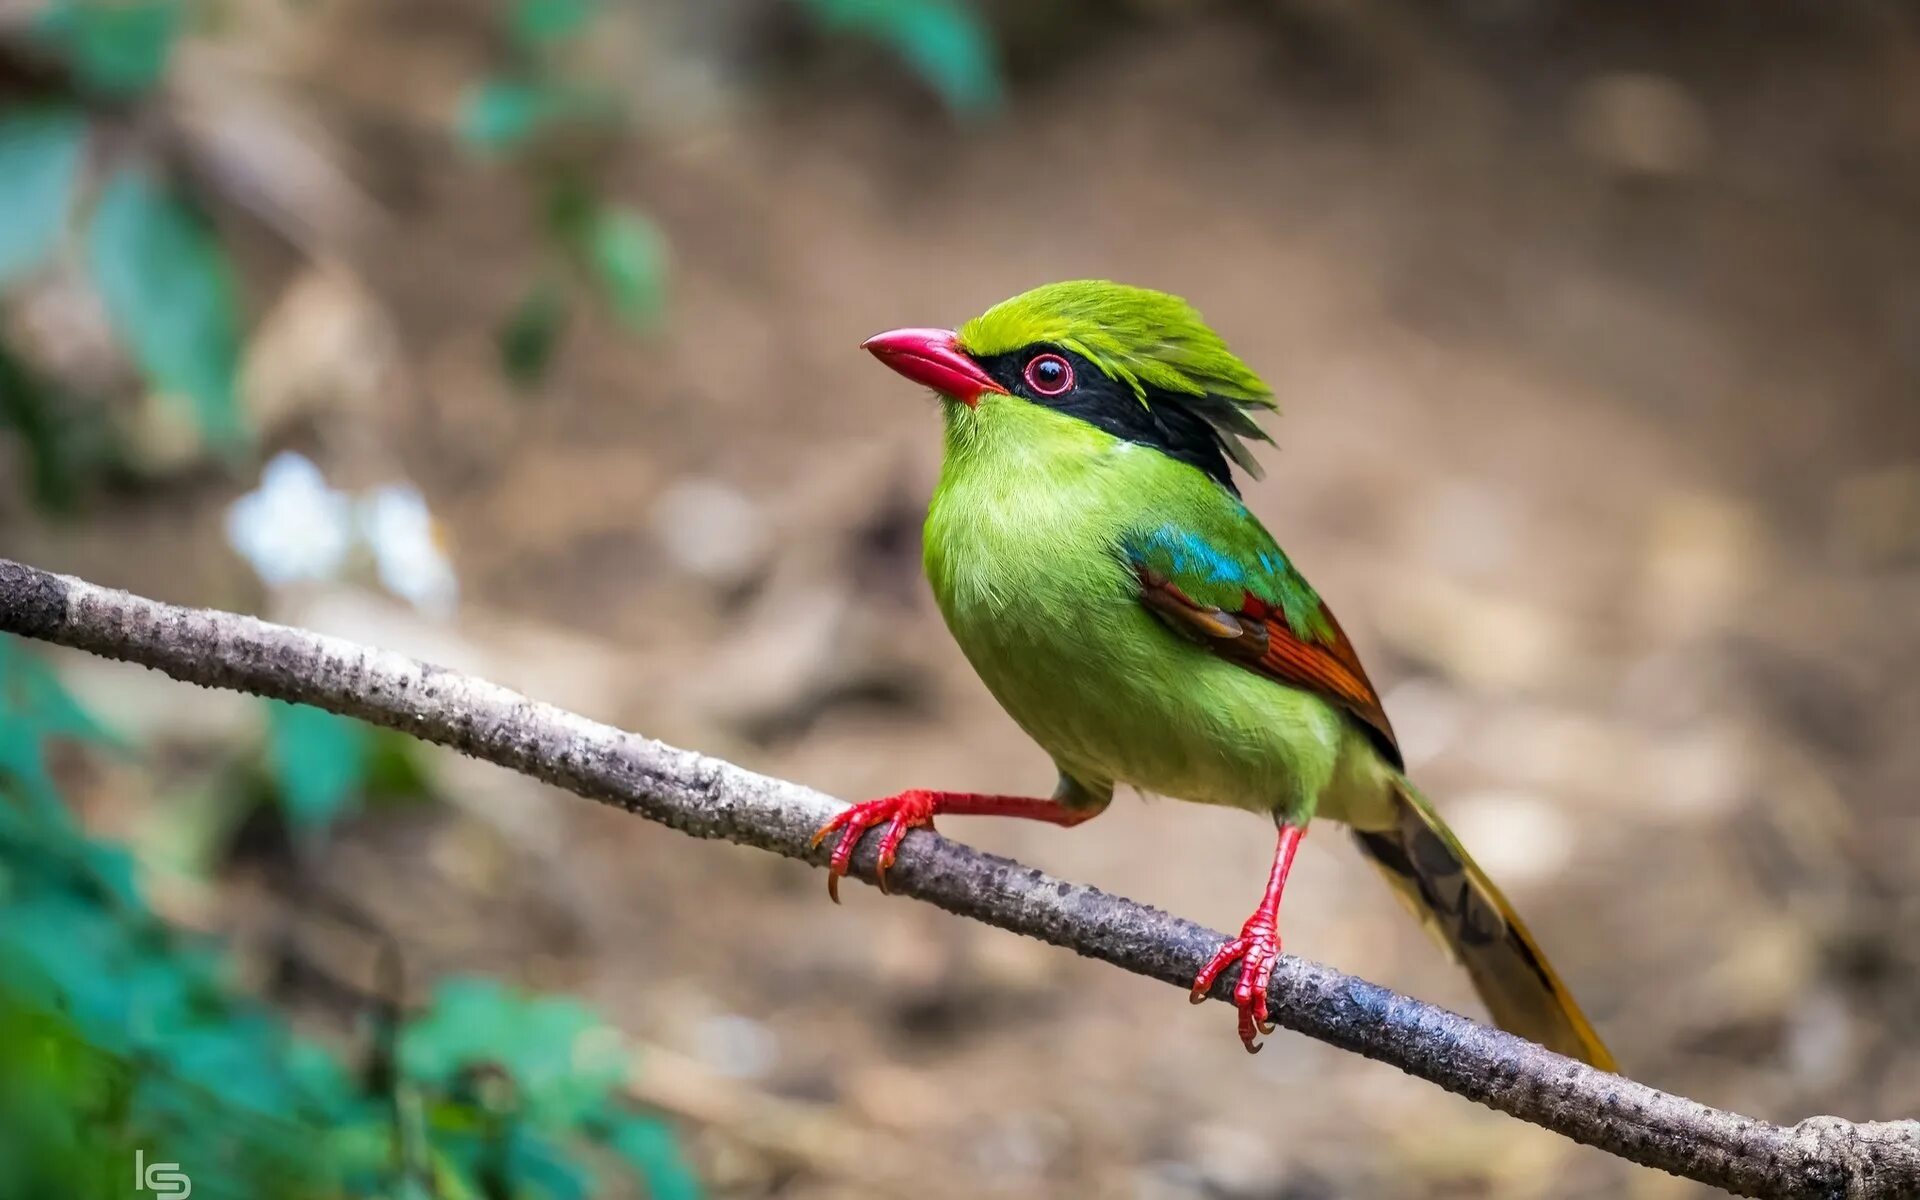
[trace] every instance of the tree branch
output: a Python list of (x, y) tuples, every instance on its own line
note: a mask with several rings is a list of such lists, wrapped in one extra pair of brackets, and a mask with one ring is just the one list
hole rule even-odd
[[(378, 649), (229, 613), (179, 608), (0, 559), (0, 629), (153, 668), (182, 681), (304, 703), (398, 730), (614, 805), (696, 837), (726, 839), (817, 864), (825, 858), (808, 840), (839, 805), (820, 793), (607, 726), (493, 684)], [(1820, 1116), (1785, 1127), (1725, 1112), (1593, 1069), (1539, 1046), (1320, 965), (1287, 956), (1273, 974), (1270, 1011), (1281, 1025), (1395, 1067), (1472, 1100), (1638, 1163), (1754, 1197), (1920, 1197), (1920, 1122), (1860, 1123)], [(1220, 934), (1124, 898), (1057, 880), (1028, 867), (917, 830), (906, 839), (889, 879), (895, 892), (1184, 988), (1224, 938)], [(856, 875), (871, 880), (873, 849), (864, 846), (854, 863)], [(1231, 993), (1231, 975), (1213, 989), (1216, 1000)]]

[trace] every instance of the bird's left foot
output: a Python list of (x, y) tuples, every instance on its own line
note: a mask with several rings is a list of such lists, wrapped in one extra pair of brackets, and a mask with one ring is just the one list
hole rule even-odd
[(1304, 825), (1278, 822), (1275, 856), (1265, 893), (1253, 915), (1244, 923), (1239, 936), (1226, 944), (1215, 954), (1195, 979), (1190, 998), (1195, 1005), (1204, 1001), (1218, 976), (1237, 960), (1242, 966), (1231, 998), (1239, 1013), (1238, 1035), (1249, 1054), (1260, 1050), (1257, 1035), (1270, 1034), (1276, 1026), (1269, 1018), (1268, 988), (1280, 950), (1276, 918), (1284, 888), (1297, 847), (1304, 834)]
[(842, 831), (829, 862), (828, 891), (834, 902), (839, 903), (839, 880), (846, 874), (854, 852), (866, 831), (884, 823), (887, 827), (880, 843), (876, 873), (877, 884), (884, 894), (887, 890), (887, 872), (895, 860), (897, 849), (908, 831), (916, 827), (930, 827), (940, 793), (919, 789), (911, 789), (891, 797), (854, 804), (837, 814), (814, 834), (811, 844), (817, 846), (836, 831)]
[(1276, 1026), (1268, 1019), (1268, 988), (1281, 948), (1273, 913), (1257, 911), (1243, 926), (1240, 935), (1222, 947), (1196, 977), (1189, 997), (1195, 1005), (1204, 1002), (1217, 977), (1237, 960), (1242, 965), (1232, 998), (1239, 1013), (1239, 1037), (1249, 1053), (1257, 1053), (1261, 1046), (1255, 1035), (1270, 1034)]

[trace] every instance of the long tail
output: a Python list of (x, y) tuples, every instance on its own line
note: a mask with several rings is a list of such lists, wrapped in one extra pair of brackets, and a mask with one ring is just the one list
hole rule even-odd
[(1357, 841), (1416, 917), (1466, 969), (1497, 1026), (1605, 1070), (1617, 1070), (1613, 1058), (1508, 901), (1469, 856), (1430, 804), (1404, 779), (1395, 780), (1394, 825), (1387, 830), (1354, 830)]

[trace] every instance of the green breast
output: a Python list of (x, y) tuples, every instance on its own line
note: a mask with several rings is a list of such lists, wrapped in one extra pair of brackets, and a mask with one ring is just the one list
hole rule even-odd
[(955, 639), (983, 681), (1012, 718), (1069, 773), (1087, 782), (1122, 782), (1176, 798), (1267, 810), (1319, 789), (1342, 741), (1342, 721), (1326, 703), (1225, 662), (1175, 635), (1138, 603), (1135, 577), (1118, 549), (1130, 531), (1180, 517), (1187, 506), (1218, 502), (1211, 481), (1183, 464), (1016, 399), (996, 402), (1026, 409), (989, 413), (990, 397), (982, 414), (1006, 419), (997, 428), (982, 420), (956, 435), (950, 425), (947, 460), (925, 526), (925, 564), (938, 604)]

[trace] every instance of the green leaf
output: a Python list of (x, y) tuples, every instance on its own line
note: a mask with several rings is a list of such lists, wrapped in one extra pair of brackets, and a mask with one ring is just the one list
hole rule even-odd
[(622, 1114), (606, 1133), (606, 1143), (627, 1162), (641, 1178), (649, 1200), (700, 1200), (702, 1193), (697, 1177), (683, 1157), (673, 1131), (661, 1121), (633, 1114)]
[(217, 445), (232, 447), (244, 437), (235, 384), (239, 347), (239, 319), (230, 267), (206, 222), (195, 209), (137, 169), (117, 172), (101, 196), (90, 229), (90, 267), (112, 324), (154, 387), (188, 400), (203, 437)]
[(136, 864), (133, 855), (123, 847), (109, 843), (87, 841), (82, 855), (83, 863), (92, 881), (108, 901), (129, 910), (139, 909), (141, 902), (136, 877)]
[(584, 1162), (574, 1161), (564, 1148), (517, 1126), (509, 1130), (506, 1161), (508, 1175), (522, 1190), (549, 1200), (587, 1200), (598, 1193), (591, 1170)]
[[(0, 1064), (0, 1196), (88, 1196), (113, 1194), (122, 1177), (88, 1174), (98, 1162), (126, 1163), (137, 1146), (187, 1165), (206, 1196), (269, 1196), (295, 1200), (377, 1195), (452, 1200), (579, 1200), (609, 1192), (617, 1162), (631, 1163), (653, 1200), (691, 1200), (697, 1193), (664, 1128), (617, 1107), (614, 1089), (627, 1067), (618, 1036), (586, 1008), (569, 999), (530, 996), (486, 980), (447, 981), (424, 1018), (402, 1025), (399, 1076), (349, 1065), (295, 1033), (284, 1016), (234, 991), (231, 959), (210, 942), (171, 931), (153, 915), (132, 883), (131, 862), (122, 847), (86, 837), (72, 820), (40, 821), (25, 805), (0, 803)], [(0, 638), (0, 729), (30, 731), (36, 755), (47, 730), (98, 730), (50, 672), (9, 640)], [(291, 738), (296, 766), (365, 758), (304, 734)], [(313, 718), (348, 724), (314, 710), (283, 706), (275, 720), (297, 735)], [(0, 772), (0, 802), (10, 798), (13, 780)]]
[(313, 707), (269, 700), (269, 761), (273, 776), (291, 822), (298, 828), (322, 828), (343, 814), (358, 798), (365, 775), (368, 741), (368, 730), (358, 722)]
[(892, 46), (939, 95), (951, 110), (962, 115), (978, 115), (997, 109), (1003, 98), (998, 56), (990, 34), (972, 4), (959, 0), (802, 0), (827, 28), (862, 34)]
[(36, 655), (27, 651), (11, 636), (0, 635), (0, 720), (12, 716), (40, 735), (61, 736), (108, 746), (124, 747), (124, 741), (93, 717), (63, 685), (54, 670)]
[(49, 818), (63, 812), (62, 801), (47, 764), (39, 736), (19, 722), (0, 717), (0, 784), (15, 790), (31, 807), (37, 818)]
[(550, 45), (576, 34), (598, 10), (598, 0), (520, 0), (514, 11), (510, 27), (514, 37), (523, 44), (538, 48)]
[(902, 6), (891, 33), (892, 42), (954, 112), (973, 115), (996, 109), (1003, 98), (996, 51), (985, 28), (971, 8), (949, 3), (921, 2)]
[(47, 759), (45, 741), (55, 736), (116, 746), (123, 744), (81, 707), (41, 658), (25, 651), (14, 638), (0, 634), (0, 782), (12, 782), (43, 817), (63, 812)]
[(634, 211), (616, 206), (600, 207), (591, 218), (584, 233), (584, 251), (591, 273), (617, 317), (630, 328), (641, 329), (650, 326), (663, 307), (666, 243), (656, 226)]
[(456, 125), (459, 138), (475, 149), (491, 154), (503, 153), (526, 141), (546, 118), (551, 108), (551, 100), (546, 90), (536, 85), (508, 80), (493, 80), (469, 91), (462, 100)]
[(50, 512), (68, 512), (77, 505), (86, 484), (116, 459), (113, 431), (88, 404), (42, 376), (0, 339), (0, 428), (12, 428), (23, 444), (29, 491), (34, 504)]
[(180, 0), (56, 0), (42, 15), (39, 31), (43, 39), (64, 54), (83, 83), (100, 92), (122, 97), (154, 87), (165, 72), (171, 48), (179, 30), (182, 7)]
[(177, 979), (135, 972), (126, 927), (109, 911), (74, 894), (47, 892), (7, 906), (0, 924), (0, 959), (12, 974), (23, 971), (52, 989), (62, 1008), (96, 1043), (118, 1051), (131, 1046), (152, 1020), (176, 1014), (189, 998)]
[(301, 1091), (306, 1105), (316, 1112), (344, 1123), (350, 1119), (359, 1104), (354, 1082), (347, 1070), (325, 1047), (300, 1037), (291, 1037), (286, 1044), (285, 1067), (290, 1083)]
[(600, 1018), (576, 1002), (558, 997), (525, 997), (490, 979), (457, 978), (441, 981), (429, 1012), (407, 1027), (399, 1055), (406, 1075), (445, 1091), (463, 1069), (487, 1064), (502, 1069), (514, 1080), (522, 1111), (531, 1122), (553, 1126), (574, 1123), (603, 1102), (626, 1069), (626, 1058)]
[(64, 230), (73, 199), (87, 132), (84, 116), (74, 107), (21, 108), (0, 116), (0, 206), (0, 287), (38, 266), (55, 248)]
[(530, 388), (542, 379), (551, 363), (569, 319), (570, 306), (565, 292), (551, 281), (542, 281), (532, 288), (503, 324), (496, 337), (502, 368), (515, 387)]
[(369, 794), (383, 803), (397, 806), (429, 799), (433, 794), (433, 782), (424, 744), (416, 739), (392, 730), (369, 728), (364, 773), (364, 788)]
[(407, 1076), (444, 1089), (467, 1063), (477, 1057), (482, 1061), (491, 1061), (490, 1046), (505, 1046), (518, 1005), (499, 984), (483, 979), (449, 978), (438, 983), (429, 1011), (408, 1025), (401, 1044), (400, 1061)]

